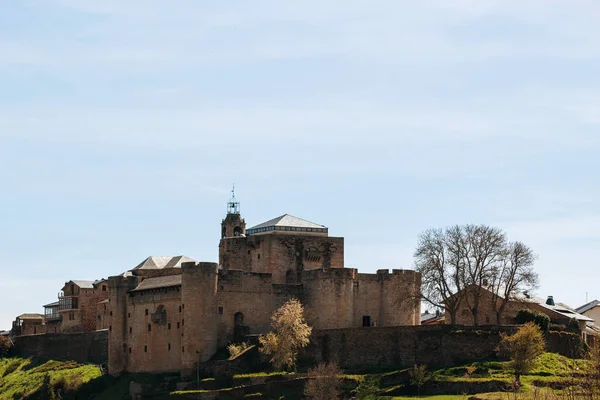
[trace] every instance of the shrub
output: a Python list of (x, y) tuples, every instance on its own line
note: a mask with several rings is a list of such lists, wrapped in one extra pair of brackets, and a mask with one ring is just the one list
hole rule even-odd
[(545, 341), (541, 330), (539, 326), (532, 322), (526, 322), (514, 335), (502, 335), (502, 344), (508, 348), (511, 360), (511, 366), (514, 372), (516, 387), (520, 386), (520, 376), (529, 372), (535, 366), (538, 359), (544, 352), (545, 348)]
[(577, 319), (575, 318), (571, 318), (568, 323), (567, 328), (575, 332), (581, 332), (581, 327)]
[(315, 367), (308, 370), (308, 374), (309, 380), (306, 382), (304, 392), (305, 396), (314, 400), (329, 400), (338, 399), (340, 394), (339, 389), (341, 382), (340, 376), (342, 372), (336, 363), (321, 363)]
[(561, 332), (566, 330), (566, 328), (564, 325), (560, 324), (550, 324), (549, 326), (549, 330), (552, 331), (554, 331)]
[(0, 358), (9, 356), (12, 348), (12, 344), (10, 340), (7, 336), (2, 335), (1, 337), (0, 335)]
[(369, 376), (367, 375), (360, 379), (359, 383), (357, 387), (354, 391), (358, 400), (375, 400), (379, 398), (377, 394), (381, 389), (381, 381), (379, 377), (375, 376)]
[(549, 331), (550, 322), (550, 318), (545, 314), (527, 309), (523, 309), (518, 312), (516, 316), (516, 320), (518, 324), (524, 324), (528, 322), (532, 322), (539, 326), (543, 333)]
[(246, 342), (241, 342), (243, 343), (237, 344), (233, 343), (227, 346), (230, 355), (230, 359), (236, 358), (238, 356), (246, 350), (251, 346), (250, 344)]

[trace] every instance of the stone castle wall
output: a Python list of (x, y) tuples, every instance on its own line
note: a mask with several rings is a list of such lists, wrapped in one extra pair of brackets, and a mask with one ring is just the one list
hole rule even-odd
[(16, 353), (21, 356), (33, 356), (61, 360), (71, 360), (83, 363), (105, 364), (108, 360), (108, 330), (91, 332), (66, 334), (49, 334), (30, 336), (22, 336), (14, 338)]
[(251, 235), (247, 237), (235, 237), (222, 239), (219, 246), (220, 257), (219, 262), (222, 268), (226, 270), (235, 270), (262, 273), (272, 273), (273, 283), (281, 284), (297, 282), (302, 271), (317, 269), (344, 268), (344, 239), (334, 237), (272, 233), (263, 235)]

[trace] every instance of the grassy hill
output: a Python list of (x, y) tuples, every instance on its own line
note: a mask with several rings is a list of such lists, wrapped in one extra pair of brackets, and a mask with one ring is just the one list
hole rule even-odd
[(44, 360), (35, 358), (15, 358), (0, 358), (0, 400), (26, 399), (31, 400), (60, 398), (65, 399), (88, 399), (93, 393), (95, 399), (119, 399), (128, 393), (129, 380), (119, 379), (108, 376), (103, 376), (98, 366), (87, 364), (81, 364), (71, 361)]

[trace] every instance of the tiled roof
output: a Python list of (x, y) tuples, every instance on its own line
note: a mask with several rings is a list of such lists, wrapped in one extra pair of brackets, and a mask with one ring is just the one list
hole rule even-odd
[(83, 289), (93, 289), (94, 287), (94, 281), (82, 280), (73, 280), (69, 281), (72, 282), (79, 287)]
[(182, 262), (191, 262), (196, 261), (186, 256), (150, 256), (143, 261), (132, 270), (143, 269), (155, 269), (176, 268), (180, 268)]
[(31, 319), (42, 319), (44, 318), (42, 314), (30, 313), (26, 313), (18, 316), (18, 318), (22, 320)]
[(149, 278), (143, 280), (135, 289), (131, 290), (131, 292), (141, 291), (146, 290), (158, 288), (167, 287), (180, 286), (182, 281), (182, 277), (179, 273), (178, 275), (170, 275), (161, 277)]
[(547, 304), (545, 299), (535, 297), (531, 297), (529, 301), (533, 302), (545, 308), (553, 311), (565, 317), (571, 318), (575, 318), (576, 320), (583, 321), (594, 321), (590, 318), (577, 312), (568, 306), (562, 303), (556, 303), (555, 305), (551, 305)]
[(326, 227), (322, 225), (316, 224), (311, 222), (288, 214), (283, 215), (265, 222), (248, 229), (250, 230), (269, 227), (273, 226), (280, 227), (310, 228), (325, 229)]
[(579, 313), (584, 313), (599, 305), (600, 305), (600, 301), (598, 300), (594, 300), (590, 302), (579, 307), (574, 310)]

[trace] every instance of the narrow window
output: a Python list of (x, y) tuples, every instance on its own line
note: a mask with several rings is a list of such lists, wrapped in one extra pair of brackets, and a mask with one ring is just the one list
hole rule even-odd
[(180, 322), (177, 322), (177, 328), (178, 330), (180, 326)]
[(132, 350), (130, 346), (128, 350), (129, 354), (131, 354)]
[(128, 318), (131, 318), (131, 313), (128, 313)]
[(168, 343), (168, 351), (172, 350), (171, 349), (171, 345), (172, 344)]
[(107, 289), (106, 285), (102, 285), (102, 291), (106, 291)]
[(182, 304), (182, 309), (186, 308), (185, 307), (184, 308), (185, 304)]
[(182, 309), (181, 305), (180, 307), (179, 305), (179, 311), (181, 314)]
[(184, 319), (182, 319), (181, 324), (183, 327), (184, 323)]
[(112, 331), (112, 325), (109, 325), (109, 331)]
[(249, 254), (247, 255), (250, 255), (251, 251), (249, 249), (247, 253)]
[(172, 329), (171, 328), (171, 323), (168, 323), (168, 330)]
[(184, 346), (182, 346), (182, 352), (184, 352)]
[(112, 311), (110, 311), (109, 314), (111, 317), (113, 315)]
[(132, 334), (132, 327), (129, 327), (129, 333)]
[(144, 352), (147, 352), (147, 345), (145, 345), (144, 348)]
[(150, 323), (149, 325), (148, 323), (148, 332), (151, 332), (151, 328), (152, 328)]
[(148, 309), (145, 309), (145, 314), (147, 317), (148, 313)]
[(223, 307), (218, 307), (218, 311), (219, 315), (223, 315)]
[(261, 257), (259, 253), (258, 255), (258, 259), (259, 261)]

